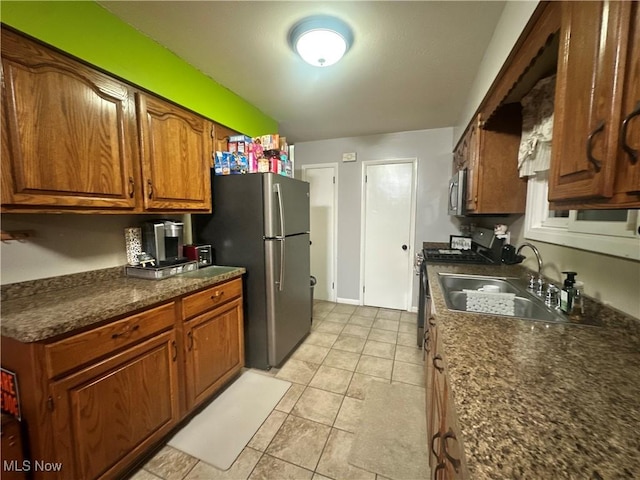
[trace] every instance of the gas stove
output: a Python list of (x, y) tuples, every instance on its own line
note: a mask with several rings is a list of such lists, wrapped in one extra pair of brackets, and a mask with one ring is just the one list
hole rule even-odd
[(433, 263), (447, 263), (470, 264), (491, 264), (496, 263), (489, 257), (474, 250), (437, 249), (423, 249), (423, 254), (425, 261)]
[(503, 240), (495, 236), (493, 230), (482, 228), (477, 228), (471, 235), (471, 249), (433, 248), (427, 248), (423, 249), (423, 258), (428, 263), (444, 263), (467, 264), (493, 264), (500, 263), (501, 259)]

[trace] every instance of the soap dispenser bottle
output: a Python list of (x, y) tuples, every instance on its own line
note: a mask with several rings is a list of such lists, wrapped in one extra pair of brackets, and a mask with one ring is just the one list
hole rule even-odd
[(571, 311), (574, 295), (575, 297), (575, 286), (574, 288), (576, 272), (568, 271), (563, 272), (567, 277), (564, 281), (564, 286), (560, 294), (560, 306), (562, 311), (567, 314), (571, 313)]

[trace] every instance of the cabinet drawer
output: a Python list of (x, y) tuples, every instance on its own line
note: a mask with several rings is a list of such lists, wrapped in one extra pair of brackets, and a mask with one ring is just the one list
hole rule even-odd
[(238, 278), (224, 283), (219, 284), (197, 293), (184, 297), (182, 301), (182, 318), (187, 319), (204, 312), (212, 308), (216, 307), (242, 295), (242, 280)]
[(173, 326), (175, 322), (175, 301), (125, 318), (77, 335), (46, 345), (45, 350), (47, 373), (52, 378), (81, 365), (137, 342), (142, 339)]

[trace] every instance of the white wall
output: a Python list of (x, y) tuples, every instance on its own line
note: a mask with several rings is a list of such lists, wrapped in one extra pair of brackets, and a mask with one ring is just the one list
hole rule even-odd
[[(126, 265), (126, 256), (123, 228), (131, 226), (139, 226), (142, 221), (159, 217), (148, 215), (100, 215), (66, 214), (2, 214), (2, 231), (34, 230), (35, 236), (22, 241), (0, 242), (1, 284), (6, 284)], [(183, 219), (180, 215), (169, 215), (168, 218)], [(185, 232), (188, 226), (185, 221)], [(184, 242), (190, 241), (190, 236)]]
[[(338, 178), (338, 248), (337, 295), (338, 299), (356, 300), (360, 299), (360, 254), (362, 162), (368, 160), (418, 158), (418, 178), (416, 230), (415, 245), (420, 250), (423, 241), (449, 241), (449, 235), (457, 232), (457, 221), (446, 214), (447, 187), (452, 167), (452, 128), (442, 128), (371, 136), (343, 138), (311, 142), (296, 143), (296, 168), (300, 169), (304, 165), (335, 162), (339, 163)], [(342, 163), (342, 153), (356, 152), (358, 161)], [(417, 276), (414, 283), (414, 295), (413, 306), (417, 305)], [(300, 178), (300, 172), (295, 175)]]
[(539, 2), (535, 1), (507, 1), (490, 42), (486, 50), (472, 86), (469, 92), (465, 106), (454, 130), (453, 141), (455, 145), (473, 116), (480, 103), (499, 72), (517, 40)]

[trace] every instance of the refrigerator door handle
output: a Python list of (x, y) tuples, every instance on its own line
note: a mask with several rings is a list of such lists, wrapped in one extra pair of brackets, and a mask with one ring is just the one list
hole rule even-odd
[(278, 291), (283, 291), (284, 286), (285, 266), (285, 237), (277, 237), (276, 239), (280, 244), (280, 269), (279, 280), (275, 282), (278, 287)]
[(284, 239), (285, 235), (285, 220), (283, 200), (282, 195), (281, 186), (278, 182), (273, 185), (273, 192), (277, 195), (278, 199), (279, 214), (280, 220), (280, 233), (279, 237)]

